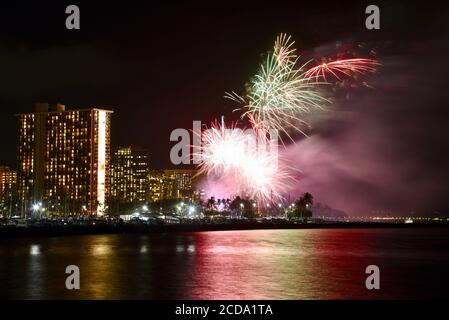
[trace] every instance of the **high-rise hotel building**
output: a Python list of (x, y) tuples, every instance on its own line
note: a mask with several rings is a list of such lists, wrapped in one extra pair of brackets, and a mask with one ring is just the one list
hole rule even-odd
[(154, 170), (150, 172), (149, 176), (148, 197), (150, 202), (157, 202), (166, 199), (182, 199), (188, 201), (194, 201), (199, 200), (198, 191), (198, 179), (196, 170), (180, 169), (168, 169), (166, 170)]
[(83, 213), (103, 215), (109, 192), (110, 173), (110, 119), (112, 111), (94, 108), (88, 109), (66, 110), (64, 105), (51, 106), (45, 103), (36, 105), (36, 112), (17, 115), (19, 121), (18, 136), (18, 192), (25, 211), (35, 202), (43, 202), (50, 212), (65, 214), (71, 214)]
[(11, 199), (15, 196), (17, 184), (17, 171), (13, 170), (6, 166), (0, 166), (0, 205), (3, 205), (8, 202), (12, 203)]
[(113, 154), (112, 158), (111, 181), (111, 200), (115, 203), (137, 203), (147, 201), (148, 180), (148, 176), (150, 168), (149, 163), (149, 152), (145, 149), (133, 147), (119, 147)]

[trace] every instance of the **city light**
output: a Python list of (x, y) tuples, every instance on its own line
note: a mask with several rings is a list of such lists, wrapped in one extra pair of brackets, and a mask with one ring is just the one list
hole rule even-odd
[(98, 111), (98, 148), (97, 181), (97, 200), (98, 204), (97, 209), (97, 214), (101, 216), (104, 214), (104, 206), (106, 198), (106, 135), (106, 121), (107, 117), (106, 115), (106, 111)]

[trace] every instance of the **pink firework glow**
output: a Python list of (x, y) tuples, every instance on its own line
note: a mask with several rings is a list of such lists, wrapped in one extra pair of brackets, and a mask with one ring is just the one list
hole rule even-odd
[[(232, 184), (231, 193), (238, 195), (243, 195), (260, 201), (269, 202), (280, 197), (289, 179), (294, 179), (287, 173), (287, 169), (278, 158), (278, 148), (277, 139), (252, 128), (246, 129), (240, 129), (234, 124), (226, 128), (223, 119), (221, 123), (216, 121), (207, 129), (202, 132), (201, 162), (199, 166), (199, 174), (205, 174), (208, 178), (207, 184), (222, 185)], [(225, 191), (229, 197), (230, 190)]]

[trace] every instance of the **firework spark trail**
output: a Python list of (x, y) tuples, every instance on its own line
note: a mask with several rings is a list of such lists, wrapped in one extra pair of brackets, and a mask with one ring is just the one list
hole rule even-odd
[[(287, 183), (291, 177), (288, 172), (288, 168), (278, 159), (278, 153), (272, 150), (278, 148), (277, 142), (271, 140), (271, 145), (272, 151), (267, 149), (269, 141), (264, 133), (260, 134), (260, 129), (256, 129), (250, 128), (250, 131), (237, 128), (235, 124), (227, 128), (223, 121), (220, 123), (216, 121), (207, 129), (202, 132), (202, 139), (201, 154), (202, 160), (199, 166), (199, 174), (204, 174), (208, 176), (228, 181), (230, 178), (235, 188), (235, 193), (244, 194), (259, 201), (270, 202), (274, 199), (278, 199), (285, 188)], [(258, 142), (256, 136), (259, 138)]]
[(381, 65), (377, 60), (358, 58), (351, 59), (344, 59), (328, 62), (324, 62), (316, 66), (309, 69), (304, 75), (309, 78), (313, 78), (317, 79), (322, 78), (327, 82), (326, 73), (333, 75), (337, 80), (343, 80), (339, 77), (343, 75), (348, 77), (353, 78), (354, 74), (360, 74), (373, 73), (377, 71), (377, 67)]
[(291, 37), (283, 33), (278, 36), (275, 41), (274, 50), (273, 54), (280, 66), (284, 65), (289, 67), (293, 67), (296, 64), (298, 57), (295, 52), (297, 50), (292, 46), (296, 43), (293, 41), (291, 41)]
[(261, 126), (267, 131), (273, 128), (285, 133), (293, 142), (293, 139), (288, 131), (292, 128), (300, 132), (305, 135), (305, 132), (300, 128), (308, 124), (301, 118), (301, 114), (310, 112), (314, 109), (320, 109), (329, 101), (321, 95), (317, 89), (319, 85), (325, 83), (308, 76), (305, 70), (309, 62), (297, 67), (299, 57), (295, 54), (296, 50), (292, 47), (294, 43), (288, 35), (281, 34), (276, 40), (273, 52), (268, 55), (265, 62), (260, 66), (260, 70), (252, 79), (246, 99), (234, 93), (224, 96), (244, 105), (242, 118), (250, 116), (254, 119), (258, 119)]
[(330, 74), (340, 81), (342, 76), (353, 78), (357, 74), (361, 75), (375, 72), (380, 64), (377, 60), (359, 58), (345, 59), (322, 63), (314, 67), (309, 66), (314, 60), (310, 60), (303, 64), (300, 63), (291, 37), (281, 33), (276, 39), (273, 52), (268, 54), (265, 62), (260, 66), (260, 70), (251, 81), (247, 94), (243, 97), (234, 92), (225, 94), (225, 98), (231, 99), (244, 106), (238, 110), (243, 110), (242, 118), (248, 117), (250, 121), (256, 119), (259, 126), (267, 130), (274, 128), (283, 133), (294, 143), (294, 139), (289, 132), (293, 130), (307, 136), (302, 128), (310, 126), (304, 119), (304, 114), (321, 109), (330, 104), (329, 100), (322, 95), (319, 89), (322, 85), (331, 85), (325, 74)]

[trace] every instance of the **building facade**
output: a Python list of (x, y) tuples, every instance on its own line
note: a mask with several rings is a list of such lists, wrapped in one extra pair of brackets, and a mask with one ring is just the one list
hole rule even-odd
[(148, 195), (147, 197), (149, 202), (153, 202), (152, 203), (161, 201), (164, 197), (164, 175), (163, 170), (151, 170), (151, 171), (148, 177)]
[(13, 203), (16, 197), (17, 185), (17, 171), (13, 170), (6, 166), (0, 166), (0, 206), (3, 212), (9, 212), (9, 215), (12, 215)]
[(166, 195), (168, 198), (179, 199), (183, 199), (193, 201), (194, 189), (193, 181), (197, 170), (191, 170), (173, 169), (171, 170), (164, 170), (164, 174), (167, 181), (168, 188), (167, 189)]
[(148, 178), (150, 168), (148, 151), (144, 149), (132, 147), (121, 147), (114, 151), (112, 158), (111, 177), (111, 202), (117, 204), (146, 202), (149, 179)]
[(112, 111), (94, 108), (88, 109), (66, 110), (64, 105), (51, 106), (45, 103), (36, 105), (36, 112), (16, 115), (19, 123), (18, 136), (18, 170), (17, 174), (19, 198), (22, 204), (22, 211), (26, 212), (34, 202), (44, 203), (49, 211), (59, 214), (104, 214), (106, 201), (109, 195), (110, 181), (110, 120)]
[(168, 169), (166, 170), (155, 170), (150, 172), (149, 179), (149, 193), (148, 197), (150, 202), (155, 202), (168, 199), (182, 199), (188, 201), (196, 201), (197, 199), (196, 175), (197, 171), (196, 170), (178, 169)]

